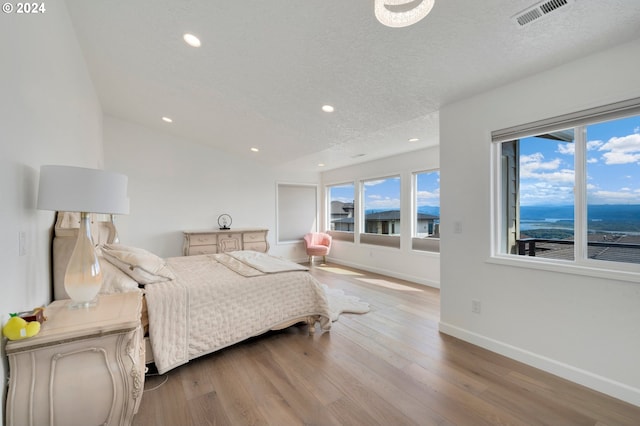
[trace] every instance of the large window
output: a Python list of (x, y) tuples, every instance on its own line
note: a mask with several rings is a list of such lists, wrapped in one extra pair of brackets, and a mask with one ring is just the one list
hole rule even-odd
[(439, 238), (440, 234), (440, 175), (439, 171), (429, 171), (414, 174), (415, 184), (415, 209), (413, 236), (416, 238)]
[(365, 234), (396, 235), (400, 235), (401, 230), (400, 225), (400, 218), (401, 208), (400, 197), (401, 189), (399, 176), (391, 177), (363, 181), (363, 231)]
[(329, 207), (329, 225), (328, 229), (331, 231), (339, 231), (353, 233), (355, 224), (354, 217), (354, 206), (355, 192), (353, 183), (346, 184), (327, 186), (327, 195), (329, 202), (328, 209)]
[[(626, 263), (625, 269), (640, 270), (640, 114), (640, 99), (545, 121), (520, 128), (507, 129), (493, 134), (494, 141), (499, 143), (500, 184), (497, 208), (499, 253), (582, 263), (611, 262)], [(509, 137), (510, 133), (518, 137)]]

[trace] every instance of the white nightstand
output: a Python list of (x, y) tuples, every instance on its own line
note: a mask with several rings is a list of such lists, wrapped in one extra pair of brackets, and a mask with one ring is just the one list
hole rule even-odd
[(7, 399), (6, 421), (8, 426), (49, 425), (129, 425), (138, 409), (144, 386), (144, 348), (140, 317), (143, 296), (137, 292), (108, 295), (101, 295), (97, 307), (71, 311), (67, 307), (68, 300), (55, 301), (44, 310), (47, 318), (37, 336), (22, 340), (7, 342), (6, 349), (10, 367), (10, 378)]

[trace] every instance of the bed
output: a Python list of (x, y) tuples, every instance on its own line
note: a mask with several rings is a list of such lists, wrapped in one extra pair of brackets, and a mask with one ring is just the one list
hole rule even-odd
[[(145, 250), (120, 244), (113, 220), (99, 221), (97, 215), (92, 224), (92, 233), (101, 262), (104, 283), (101, 292), (108, 293), (130, 291), (142, 291), (144, 295), (143, 324), (148, 325), (148, 335), (153, 361), (161, 374), (194, 359), (272, 330), (282, 329), (300, 323), (307, 324), (311, 333), (318, 327), (322, 332), (330, 329), (331, 321), (327, 299), (321, 284), (301, 265), (263, 253), (244, 251), (204, 255), (175, 257), (163, 259)], [(67, 298), (63, 283), (64, 271), (75, 242), (77, 223), (73, 214), (59, 211), (54, 232), (53, 250), (54, 294), (55, 299)]]

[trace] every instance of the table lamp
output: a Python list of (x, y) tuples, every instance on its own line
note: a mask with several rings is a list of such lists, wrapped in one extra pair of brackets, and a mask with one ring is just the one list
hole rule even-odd
[(99, 260), (96, 253), (91, 234), (90, 213), (119, 214), (129, 214), (129, 199), (127, 195), (127, 176), (117, 173), (102, 170), (77, 167), (53, 165), (42, 165), (40, 171), (37, 209), (76, 212), (80, 212), (80, 225), (76, 243), (67, 267), (64, 280), (64, 288), (71, 299), (70, 308), (85, 308), (95, 305), (102, 283), (102, 276)]

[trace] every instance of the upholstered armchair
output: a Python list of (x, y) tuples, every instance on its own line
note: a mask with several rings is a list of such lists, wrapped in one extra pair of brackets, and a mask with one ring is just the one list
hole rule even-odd
[(323, 256), (323, 263), (326, 263), (326, 257), (329, 253), (331, 248), (332, 238), (329, 234), (316, 232), (305, 234), (304, 239), (306, 250), (306, 252), (309, 257), (309, 263), (312, 264), (313, 262), (313, 256)]

